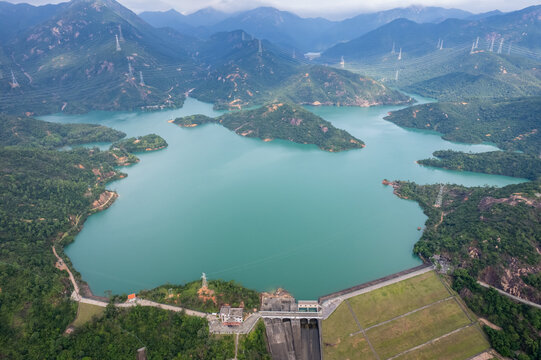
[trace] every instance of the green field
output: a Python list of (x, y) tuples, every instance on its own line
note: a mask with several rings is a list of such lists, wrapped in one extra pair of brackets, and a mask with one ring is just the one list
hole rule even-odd
[(363, 327), (367, 328), (374, 325), (442, 299), (451, 296), (434, 272), (429, 272), (361, 295), (348, 299), (359, 321)]
[(482, 331), (477, 324), (459, 331), (415, 351), (412, 351), (397, 358), (401, 360), (429, 360), (433, 359), (446, 360), (460, 360), (469, 358), (489, 349), (489, 344), (482, 333)]
[(338, 339), (337, 343), (332, 344), (332, 345), (324, 343), (323, 355), (325, 360), (364, 359), (376, 359), (367, 342), (363, 335), (360, 333), (353, 336), (346, 336)]
[(385, 358), (390, 357), (435, 338), (443, 335), (470, 323), (469, 319), (455, 301), (451, 299), (414, 313), (368, 330), (367, 335), (380, 357)]
[[(490, 347), (479, 326), (472, 323), (473, 317), (467, 315), (457, 302), (455, 295), (450, 293), (437, 276), (433, 271), (351, 298), (341, 304), (329, 318), (322, 322), (323, 353), (324, 359), (372, 359), (377, 358), (370, 347), (370, 343), (381, 360), (401, 354), (398, 359), (467, 359), (486, 350)], [(366, 337), (361, 332), (347, 303), (351, 305), (352, 310), (365, 331)]]
[(104, 314), (105, 308), (99, 306), (83, 303), (79, 303), (78, 308), (77, 316), (73, 324), (75, 327), (79, 327), (90, 321), (94, 316), (100, 317)]

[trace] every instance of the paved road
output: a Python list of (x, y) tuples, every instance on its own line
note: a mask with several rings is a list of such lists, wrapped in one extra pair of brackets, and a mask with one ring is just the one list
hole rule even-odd
[(486, 288), (490, 288), (494, 289), (500, 293), (501, 294), (521, 303), (535, 307), (539, 309), (541, 309), (541, 305), (515, 296), (495, 287), (483, 282), (479, 281), (477, 281), (479, 285), (480, 285)]

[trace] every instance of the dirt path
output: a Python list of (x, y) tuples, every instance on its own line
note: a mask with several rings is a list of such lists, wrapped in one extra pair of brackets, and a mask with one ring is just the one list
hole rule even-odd
[(64, 262), (63, 260), (57, 253), (54, 245), (53, 244), (52, 249), (54, 254), (57, 259), (57, 261), (55, 265), (59, 270), (67, 271), (71, 282), (74, 288), (74, 292), (78, 295), (79, 295), (79, 288), (72, 273), (69, 268)]

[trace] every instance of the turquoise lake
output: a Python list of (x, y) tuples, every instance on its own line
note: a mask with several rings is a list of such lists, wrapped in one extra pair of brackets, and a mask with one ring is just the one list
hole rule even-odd
[(120, 195), (109, 209), (91, 216), (73, 244), (67, 247), (68, 256), (96, 295), (102, 295), (107, 289), (117, 293), (129, 293), (167, 283), (182, 283), (198, 279), (204, 271), (210, 279), (235, 280), (248, 287), (263, 291), (283, 287), (299, 298), (314, 298), (421, 264), (411, 250), (422, 233), (416, 229), (427, 219), (416, 202), (398, 199), (391, 188), (381, 185), (382, 178), (414, 181), (420, 183), (456, 183), (470, 186), (487, 185), (501, 186), (522, 181), (513, 178), (427, 168), (417, 165), (414, 161), (429, 157), (434, 150), (449, 149), (477, 152), (495, 150), (490, 144), (466, 145), (447, 142), (434, 133), (404, 129), (382, 119), (386, 112), (400, 108), (386, 106), (370, 108), (312, 107), (308, 109), (364, 141), (366, 149), (337, 153), (324, 152), (313, 146), (279, 141), (265, 142), (241, 137), (216, 124), (183, 129), (166, 121), (175, 117), (199, 113), (211, 116), (220, 115), (209, 105), (189, 98), (182, 109), (157, 112), (94, 112), (82, 115), (51, 115), (40, 119), (65, 123), (98, 123), (126, 132), (129, 137), (155, 133), (165, 138), (170, 147), (161, 151), (139, 154), (140, 163), (121, 169), (130, 176), (108, 185)]

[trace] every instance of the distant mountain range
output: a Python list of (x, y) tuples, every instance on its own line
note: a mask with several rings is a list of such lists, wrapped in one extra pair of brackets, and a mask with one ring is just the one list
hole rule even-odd
[(484, 17), (484, 14), (475, 15), (463, 10), (432, 7), (411, 6), (406, 8), (399, 8), (372, 13), (363, 14), (341, 21), (333, 21), (322, 18), (302, 18), (290, 12), (277, 10), (271, 7), (260, 7), (255, 9), (232, 14), (221, 13), (212, 9), (204, 9), (189, 15), (183, 15), (173, 10), (162, 12), (144, 12), (139, 15), (154, 27), (170, 27), (180, 32), (189, 32), (204, 37), (216, 32), (242, 29), (259, 38), (266, 39), (286, 48), (295, 48), (301, 51), (320, 51), (338, 42), (350, 40), (390, 22), (396, 19), (403, 18), (422, 23), (428, 22), (437, 23), (449, 18), (465, 19), (474, 16)]
[(325, 61), (338, 62), (342, 56), (351, 61), (359, 60), (390, 53), (394, 44), (397, 55), (401, 47), (403, 56), (419, 56), (435, 50), (439, 45), (443, 48), (461, 46), (469, 47), (479, 37), (482, 43), (482, 50), (490, 50), (490, 45), (494, 39), (492, 51), (498, 51), (499, 43), (503, 39), (505, 46), (512, 44), (536, 50), (541, 49), (541, 5), (526, 8), (518, 11), (490, 16), (475, 20), (448, 19), (439, 23), (417, 23), (413, 21), (401, 18), (393, 21), (359, 37), (347, 42), (338, 44), (326, 50), (323, 54)]

